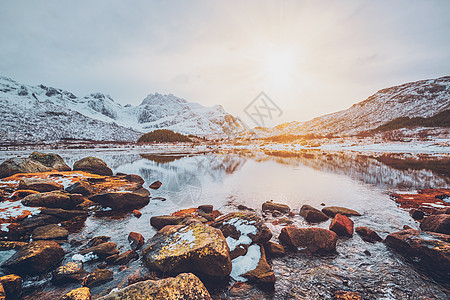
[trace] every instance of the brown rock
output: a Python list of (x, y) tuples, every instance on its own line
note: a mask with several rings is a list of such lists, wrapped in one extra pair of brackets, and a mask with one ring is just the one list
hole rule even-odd
[(209, 214), (213, 212), (213, 205), (200, 205), (199, 207), (198, 205), (198, 210), (200, 210), (208, 214)]
[(45, 215), (50, 215), (55, 217), (61, 220), (66, 220), (71, 219), (78, 216), (86, 216), (87, 212), (86, 211), (78, 210), (67, 210), (56, 208), (45, 208), (41, 210), (40, 214)]
[(334, 206), (329, 206), (331, 207), (324, 207), (322, 210), (322, 212), (331, 218), (332, 218), (337, 214), (339, 214), (347, 216), (361, 216), (361, 214), (354, 210), (348, 209), (347, 208)]
[(61, 300), (91, 300), (91, 296), (90, 289), (87, 287), (81, 287), (83, 288), (79, 288), (72, 290), (62, 297)]
[(9, 275), (8, 275), (1, 277), (0, 278), (0, 284), (3, 286), (5, 293), (7, 299), (14, 299), (19, 298), (20, 294), (21, 294), (22, 284), (22, 280), (20, 276), (13, 274)]
[(56, 190), (60, 190), (64, 189), (64, 186), (49, 179), (33, 178), (25, 178), (19, 181), (19, 189), (22, 190), (34, 190), (40, 192), (48, 192)]
[(329, 219), (328, 216), (319, 210), (309, 205), (303, 205), (300, 210), (300, 216), (302, 216), (307, 222), (314, 223), (319, 223), (325, 221)]
[(285, 255), (285, 250), (283, 246), (277, 243), (270, 241), (266, 243), (265, 242), (264, 246), (267, 256), (272, 257), (280, 257)]
[(67, 239), (68, 235), (69, 234), (67, 230), (63, 228), (56, 224), (52, 224), (44, 226), (38, 227), (33, 230), (32, 236), (33, 240), (56, 240)]
[(229, 248), (221, 231), (201, 223), (196, 223), (188, 226), (176, 225), (166, 226), (162, 229), (146, 243), (145, 247), (142, 251), (144, 259), (150, 269), (167, 273), (196, 272), (212, 277), (226, 277), (230, 274), (232, 266), (229, 252)]
[(109, 192), (95, 195), (90, 197), (91, 201), (98, 203), (103, 206), (112, 208), (114, 210), (131, 210), (142, 207), (148, 204), (150, 200), (150, 193), (145, 189), (141, 188), (141, 189), (134, 191), (125, 191)]
[(262, 206), (262, 210), (264, 211), (269, 210), (267, 211), (272, 211), (277, 210), (283, 213), (289, 213), (290, 211), (290, 207), (284, 204), (281, 204), (270, 201), (266, 201)]
[(113, 174), (112, 170), (110, 169), (104, 161), (98, 158), (94, 157), (86, 157), (74, 163), (73, 168), (74, 171), (84, 171), (88, 173), (101, 175), (106, 176), (112, 176)]
[(422, 220), (424, 218), (424, 214), (421, 210), (417, 209), (414, 209), (414, 208), (409, 211), (410, 216), (415, 220)]
[(81, 251), (80, 250), (80, 254), (86, 254), (92, 252), (92, 253), (104, 258), (118, 253), (119, 252), (116, 247), (116, 244), (112, 242), (106, 242), (90, 247)]
[(94, 271), (86, 277), (83, 283), (83, 285), (88, 287), (90, 288), (101, 285), (113, 279), (113, 272), (109, 270), (105, 269), (97, 269)]
[(351, 237), (353, 236), (353, 229), (354, 225), (353, 221), (348, 218), (347, 216), (339, 214), (336, 214), (331, 223), (329, 227), (330, 230), (333, 231), (340, 236), (344, 236)]
[(141, 248), (143, 246), (144, 242), (144, 238), (140, 233), (134, 232), (130, 232), (128, 236), (128, 240), (130, 243), (131, 249), (133, 250), (137, 250)]
[(29, 244), (27, 242), (13, 241), (0, 241), (0, 251), (17, 250), (27, 245)]
[(335, 299), (338, 300), (362, 300), (362, 298), (360, 294), (356, 292), (341, 291), (337, 291), (336, 293), (335, 291)]
[(133, 210), (132, 214), (133, 212), (133, 214), (136, 218), (140, 218), (142, 215), (142, 214), (139, 210), (135, 209), (136, 210)]
[(71, 209), (75, 207), (76, 203), (73, 202), (70, 197), (69, 194), (61, 191), (51, 191), (53, 192), (48, 192), (36, 194), (29, 195), (22, 199), (22, 204), (26, 206), (37, 207), (62, 208), (63, 209)]
[(93, 238), (87, 243), (88, 248), (89, 247), (93, 247), (109, 241), (112, 238), (108, 236), (98, 236)]
[(190, 273), (182, 273), (175, 277), (171, 277), (159, 280), (148, 280), (135, 283), (121, 290), (112, 292), (106, 296), (97, 299), (100, 300), (109, 300), (132, 299), (144, 299), (148, 300), (171, 299), (185, 299), (208, 300), (212, 299), (208, 292), (208, 291), (198, 277)]
[(82, 282), (85, 277), (89, 274), (83, 268), (83, 264), (80, 260), (75, 262), (69, 262), (64, 265), (57, 268), (53, 273), (52, 279), (52, 283), (56, 285), (63, 284), (70, 282)]
[(431, 215), (423, 219), (423, 220), (420, 225), (421, 230), (425, 231), (429, 231), (446, 234), (450, 234), (450, 215), (448, 214), (439, 214), (435, 215)]
[(4, 262), (2, 266), (14, 272), (21, 274), (38, 274), (43, 273), (56, 266), (61, 261), (65, 254), (63, 249), (55, 241), (34, 241), (21, 248), (5, 262)]
[(125, 176), (125, 179), (129, 181), (129, 182), (133, 182), (137, 183), (142, 187), (145, 182), (143, 178), (141, 176), (133, 174), (129, 174)]
[(152, 226), (159, 230), (168, 225), (179, 225), (183, 221), (184, 217), (168, 215), (165, 215), (161, 216), (155, 216), (150, 218), (150, 222), (151, 226)]
[(299, 250), (305, 250), (309, 252), (316, 253), (328, 253), (336, 251), (336, 243), (338, 238), (337, 234), (332, 231), (321, 228), (298, 228), (294, 226), (287, 226), (282, 229), (279, 238), (280, 242), (292, 249)]
[(75, 194), (80, 194), (84, 196), (88, 196), (92, 194), (93, 192), (93, 190), (90, 183), (86, 180), (81, 180), (77, 182), (76, 182), (65, 189), (68, 193)]
[(39, 162), (29, 158), (12, 158), (5, 161), (0, 164), (0, 178), (3, 178), (11, 176), (15, 174), (22, 173), (33, 173), (46, 172), (51, 171), (51, 168), (47, 167)]
[(125, 265), (129, 262), (133, 260), (135, 260), (139, 258), (138, 252), (131, 250), (128, 251), (124, 252), (119, 255), (118, 256), (112, 263), (112, 264), (121, 265)]
[(256, 268), (243, 274), (242, 273), (242, 277), (246, 278), (250, 281), (248, 282), (262, 283), (266, 285), (267, 286), (268, 285), (273, 286), (275, 282), (275, 277), (273, 272), (270, 266), (267, 262), (265, 254), (264, 247), (263, 247), (259, 245), (252, 245), (259, 247), (260, 251), (260, 259), (258, 263)]
[(450, 278), (450, 236), (445, 234), (436, 233), (430, 232), (426, 233), (413, 229), (409, 229), (393, 233), (387, 236), (384, 242), (387, 246), (409, 259), (414, 263), (417, 263), (430, 272), (430, 275), (439, 279), (449, 282)]
[(3, 286), (0, 282), (0, 300), (6, 300), (6, 294)]
[(52, 153), (40, 153), (36, 151), (29, 156), (29, 158), (35, 161), (39, 162), (45, 166), (57, 171), (71, 171), (71, 168), (68, 166), (60, 155)]
[(154, 182), (149, 186), (150, 188), (155, 190), (159, 189), (162, 185), (163, 184), (159, 181), (156, 181)]
[(373, 243), (382, 241), (382, 238), (374, 231), (366, 227), (356, 227), (355, 230), (358, 234), (364, 241)]

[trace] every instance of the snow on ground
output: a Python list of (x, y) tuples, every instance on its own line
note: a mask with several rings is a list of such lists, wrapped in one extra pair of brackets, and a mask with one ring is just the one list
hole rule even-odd
[(224, 225), (228, 224), (234, 226), (239, 233), (241, 234), (238, 240), (235, 239), (231, 237), (227, 237), (226, 240), (231, 252), (232, 251), (235, 250), (236, 247), (243, 244), (247, 245), (251, 243), (252, 241), (250, 237), (247, 235), (252, 234), (256, 235), (255, 234), (257, 233), (257, 229), (253, 224), (256, 222), (246, 220), (244, 219), (234, 218), (230, 220), (223, 223)]
[(261, 257), (260, 245), (255, 244), (250, 246), (247, 251), (246, 255), (235, 258), (232, 262), (232, 271), (230, 275), (233, 279), (237, 281), (245, 282), (248, 280), (240, 275), (242, 275), (256, 268)]

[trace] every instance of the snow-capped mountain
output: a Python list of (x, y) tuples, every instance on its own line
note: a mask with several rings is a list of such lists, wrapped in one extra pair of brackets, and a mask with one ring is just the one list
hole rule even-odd
[(324, 136), (330, 135), (339, 136), (351, 135), (377, 128), (377, 127), (400, 117), (431, 117), (442, 111), (450, 109), (450, 76), (440, 78), (413, 82), (384, 89), (379, 91), (365, 100), (356, 104), (345, 110), (330, 114), (318, 117), (306, 122), (295, 122), (284, 123), (274, 128), (273, 135), (282, 134), (303, 135), (314, 134)]
[(30, 142), (67, 139), (86, 139), (104, 141), (136, 141), (138, 137), (144, 133), (158, 129), (168, 129), (185, 134), (191, 134), (213, 138), (222, 138), (244, 132), (248, 130), (242, 122), (226, 112), (221, 106), (205, 107), (199, 104), (190, 102), (172, 95), (150, 94), (137, 106), (127, 105), (123, 106), (115, 101), (108, 95), (97, 93), (80, 98), (67, 91), (42, 85), (36, 86), (24, 85), (5, 77), (0, 77), (0, 136), (4, 142)]

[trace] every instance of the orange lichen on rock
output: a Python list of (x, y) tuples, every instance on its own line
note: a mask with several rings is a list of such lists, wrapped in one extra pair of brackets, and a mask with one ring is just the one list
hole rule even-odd
[(438, 210), (446, 207), (450, 207), (450, 189), (423, 189), (419, 190), (417, 194), (391, 194), (394, 199), (400, 206), (402, 208), (409, 210), (413, 208), (416, 208), (426, 213), (430, 214)]
[(191, 208), (187, 209), (183, 209), (175, 212), (170, 215), (175, 216), (185, 217), (189, 215), (193, 216), (194, 217), (198, 217), (198, 215), (197, 208)]

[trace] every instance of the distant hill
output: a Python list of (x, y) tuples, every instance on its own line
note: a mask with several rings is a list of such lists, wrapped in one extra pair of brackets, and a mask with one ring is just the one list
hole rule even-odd
[(311, 134), (318, 136), (348, 136), (376, 129), (382, 130), (400, 128), (399, 126), (448, 126), (448, 111), (450, 107), (450, 76), (435, 79), (425, 80), (408, 83), (384, 89), (379, 91), (365, 100), (353, 105), (348, 109), (315, 118), (306, 122), (291, 122), (282, 124), (273, 129), (273, 135), (294, 135), (305, 136)]
[(190, 142), (191, 140), (190, 138), (182, 134), (173, 132), (173, 131), (165, 129), (161, 129), (151, 132), (147, 133), (141, 136), (138, 140), (138, 142), (142, 143), (143, 142)]

